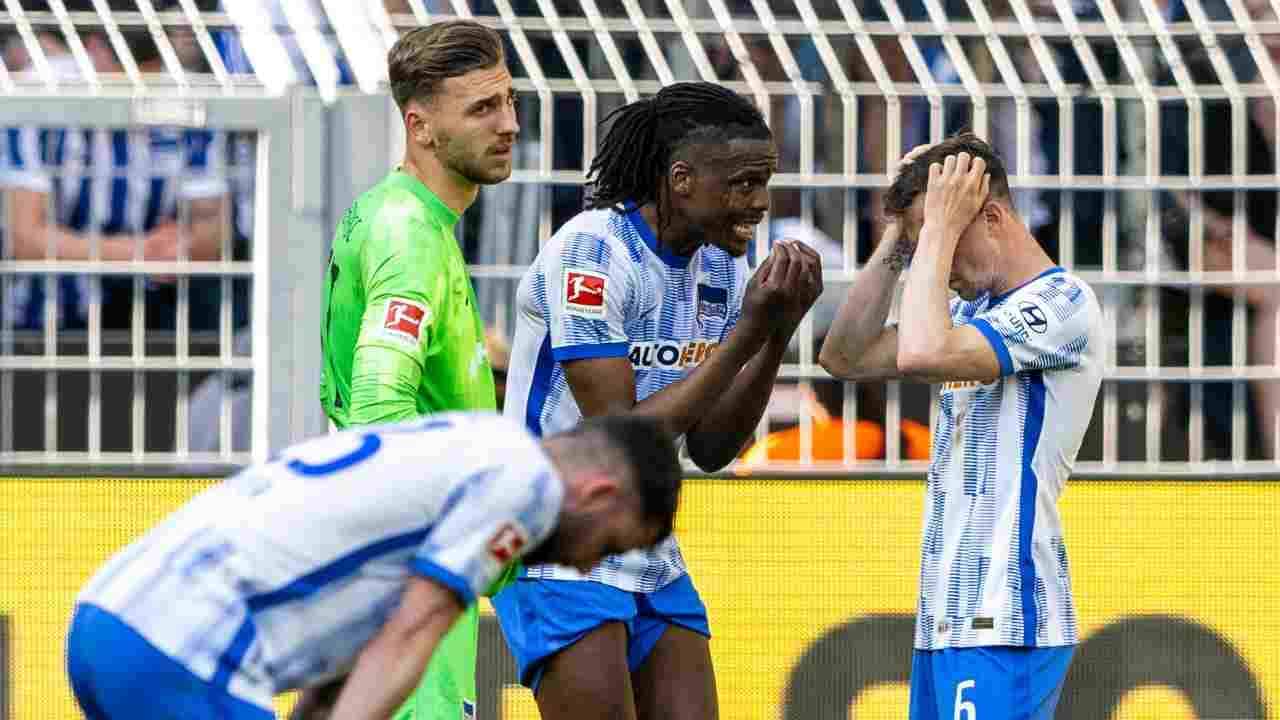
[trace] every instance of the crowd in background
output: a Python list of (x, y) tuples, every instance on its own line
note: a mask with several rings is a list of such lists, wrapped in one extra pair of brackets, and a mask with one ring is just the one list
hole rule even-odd
[[(246, 259), (252, 256), (253, 134), (169, 129), (126, 129), (85, 127), (5, 127), (0, 179), (4, 191), (0, 249), (5, 259)], [(1151, 259), (1167, 270), (1190, 270), (1189, 209), (1200, 202), (1205, 218), (1204, 256), (1195, 260), (1205, 270), (1231, 270), (1231, 216), (1246, 215), (1246, 270), (1274, 270), (1277, 208), (1276, 191), (1246, 191), (1238, 209), (1233, 193), (1116, 192), (1118, 269), (1142, 269)], [(71, 339), (90, 326), (90, 298), (98, 298), (104, 342), (131, 329), (139, 296), (145, 304), (146, 329), (160, 339), (179, 325), (179, 280), (175, 277), (4, 276), (0, 320), (35, 347), (50, 320)], [(510, 183), (486, 189), (460, 227), (464, 252), (471, 263), (521, 266), (532, 260), (539, 245), (539, 213), (549, 202), (553, 230), (582, 208), (582, 187)], [(1205, 100), (1202, 137), (1189, 137), (1185, 103), (1161, 102), (1159, 148), (1147, 148), (1140, 102), (1121, 104), (1114, 152), (1120, 174), (1142, 174), (1147, 153), (1158, 153), (1161, 176), (1185, 175), (1193, 145), (1202, 146), (1206, 175), (1230, 174), (1233, 163), (1228, 102)], [(1053, 258), (1062, 258), (1064, 212), (1072, 215), (1071, 258), (1075, 269), (1103, 269), (1106, 192), (1064, 191), (1021, 188), (1014, 198), (1022, 217)], [(814, 457), (835, 460), (842, 456), (844, 385), (827, 379), (779, 385), (773, 416), (778, 433), (747, 453), (752, 461), (797, 459), (796, 417), (806, 411), (815, 419)], [(1164, 366), (1232, 365), (1234, 288), (1207, 288), (1204, 301), (1202, 358), (1190, 358), (1190, 290), (1172, 286), (1160, 290), (1160, 361)], [(818, 249), (829, 271), (844, 267), (846, 190), (775, 190), (769, 238), (796, 237)], [(1056, 99), (1031, 103), (1029, 137), (1019, 137), (1013, 100), (992, 99), (988, 135), (1015, 174), (1061, 174), (1059, 111)], [(806, 81), (823, 84), (826, 91), (814, 98), (814, 173), (842, 173), (844, 124), (850, 121), (812, 40), (795, 36), (789, 46)], [(555, 96), (555, 137), (539, 138), (537, 102), (524, 103), (516, 167), (533, 167), (543, 142), (550, 143), (554, 169), (582, 169), (582, 99), (573, 93)], [(187, 327), (216, 346), (224, 294), (230, 291), (237, 352), (248, 352), (249, 282), (197, 276), (188, 281)], [(1247, 355), (1239, 364), (1273, 364), (1280, 292), (1260, 284), (1244, 291)], [(1073, 175), (1095, 176), (1103, 173), (1103, 109), (1094, 98), (1074, 100)], [(887, 103), (864, 95), (857, 104), (857, 173), (886, 173)], [(1252, 381), (1246, 394), (1249, 458), (1271, 458), (1280, 390), (1272, 381)], [(1267, 98), (1247, 101), (1247, 173), (1275, 174), (1277, 110)], [(886, 388), (866, 382), (855, 389), (857, 457), (884, 457)], [(215, 376), (193, 394), (191, 449), (216, 449), (221, 393), (232, 392), (247, 409), (247, 385), (225, 385)], [(1203, 386), (1205, 457), (1230, 458), (1232, 383), (1216, 382)], [(908, 386), (902, 389), (902, 458), (925, 459), (928, 454), (928, 389)], [(799, 171), (801, 108), (796, 96), (774, 95), (770, 112), (784, 172)], [(1190, 385), (1165, 385), (1164, 460), (1186, 459)], [(512, 280), (483, 279), (476, 284), (499, 358), (516, 287)], [(1121, 443), (1122, 459), (1143, 459), (1145, 387), (1121, 385), (1121, 433), (1138, 441)], [(867, 261), (883, 228), (876, 189), (859, 187), (853, 194), (859, 263)], [(1145, 365), (1143, 312), (1123, 312), (1117, 319), (1118, 364)], [(901, 151), (929, 139), (929, 103), (919, 97), (902, 99)], [(745, 35), (750, 59), (765, 81), (788, 81), (784, 66), (764, 36)], [(937, 38), (920, 37), (920, 48), (937, 83), (959, 83), (962, 74)], [(1084, 65), (1067, 38), (1046, 38), (1065, 83), (1089, 86)], [(57, 28), (42, 28), (37, 37), (55, 72), (74, 78), (79, 69)], [(873, 81), (872, 69), (849, 35), (831, 37), (844, 71), (852, 81)], [(104, 32), (90, 28), (82, 37), (87, 55), (99, 72), (121, 72), (122, 65)], [(874, 45), (893, 82), (917, 82), (897, 38), (879, 38)], [(568, 79), (570, 71), (549, 33), (528, 34), (543, 74)], [(160, 52), (146, 31), (126, 30), (125, 37), (141, 71), (165, 71)], [(656, 81), (654, 67), (634, 35), (614, 36), (632, 77)], [(1221, 84), (1199, 39), (1178, 42), (1195, 83)], [(230, 73), (253, 73), (235, 31), (215, 30), (214, 41)], [(175, 52), (189, 71), (208, 72), (207, 61), (189, 30), (168, 29)], [(968, 39), (965, 59), (980, 82), (1002, 82), (996, 65), (981, 39)], [(723, 80), (743, 79), (728, 42), (703, 36), (709, 60)], [(1239, 37), (1220, 41), (1239, 82), (1254, 82), (1260, 72)], [(1090, 42), (1108, 82), (1132, 82), (1114, 42)], [(815, 351), (847, 286), (830, 283), (813, 315)], [(971, 98), (949, 95), (943, 104), (944, 135), (972, 123)], [(5, 67), (14, 74), (32, 69), (23, 40), (12, 32), (1, 39)], [(584, 36), (573, 43), (592, 77), (612, 76), (601, 47)], [(677, 78), (696, 75), (679, 36), (661, 36)], [(1173, 74), (1158, 48), (1142, 48), (1148, 74), (1158, 85), (1173, 85)], [(1146, 258), (1147, 203), (1155, 203), (1162, 217), (1159, 259)], [(1025, 42), (1008, 44), (1024, 82), (1044, 82)], [(1104, 303), (1132, 308), (1144, 300), (1140, 292), (1117, 287), (1097, 288)], [(897, 4), (908, 21), (929, 20), (922, 0), (902, 0)], [(887, 19), (879, 0), (862, 0), (857, 6), (866, 21)], [(1081, 21), (1102, 19), (1092, 0), (1074, 0), (1073, 10)], [(1160, 9), (1171, 23), (1188, 19), (1180, 0), (1164, 0)], [(1080, 458), (1098, 459), (1101, 433), (1096, 422)], [(1007, 0), (984, 4), (995, 21), (1014, 18)], [(1224, 0), (1202, 3), (1211, 20), (1231, 19)], [(516, 15), (541, 15), (535, 0), (511, 0)], [(952, 18), (969, 18), (965, 0), (947, 0), (943, 5)], [(1255, 20), (1274, 20), (1267, 2), (1246, 2)], [(248, 447), (247, 411), (237, 425), (236, 451)], [(813, 0), (821, 17), (839, 17), (834, 0)], [(1033, 15), (1057, 19), (1050, 2), (1029, 2)], [(508, 60), (515, 77), (528, 75), (517, 52), (508, 47)], [(475, 15), (497, 15), (493, 0), (470, 2)], [(755, 17), (747, 0), (728, 0), (734, 15)], [(353, 81), (340, 48), (333, 42), (343, 83)], [(405, 0), (385, 0), (388, 13), (409, 15)], [(135, 11), (133, 0), (108, 0), (113, 11)], [(69, 11), (94, 9), (89, 0), (64, 0)], [(624, 98), (601, 95), (600, 117)], [(1029, 144), (1029, 167), (1017, 166), (1019, 143)], [(688, 2), (690, 15), (710, 15), (704, 2)], [(201, 11), (221, 11), (217, 0), (198, 0)], [(1263, 47), (1280, 63), (1280, 39)], [(176, 9), (173, 0), (153, 0), (157, 10)], [(647, 2), (644, 9), (663, 15), (662, 2)], [(326, 16), (318, 0), (311, 0), (318, 18)], [(295, 57), (299, 74), (306, 78), (306, 63)], [(41, 10), (39, 2), (22, 2), (27, 11)], [(771, 2), (782, 15), (790, 2)]]

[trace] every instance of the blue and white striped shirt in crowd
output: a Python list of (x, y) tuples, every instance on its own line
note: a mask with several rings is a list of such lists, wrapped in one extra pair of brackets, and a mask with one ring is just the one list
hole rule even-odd
[[(228, 192), (225, 165), (225, 137), (213, 131), (172, 128), (131, 129), (21, 127), (4, 129), (0, 168), (0, 187), (26, 189), (50, 195), (53, 224), (73, 232), (96, 232), (104, 236), (145, 233), (166, 221), (177, 219), (179, 202), (220, 197)], [(10, 296), (3, 300), (9, 325), (22, 329), (37, 329), (43, 326), (45, 284), (41, 276), (24, 276), (14, 279)], [(57, 277), (58, 327), (75, 328), (85, 327), (89, 297), (88, 278), (67, 275)], [(104, 284), (104, 294), (113, 291)]]

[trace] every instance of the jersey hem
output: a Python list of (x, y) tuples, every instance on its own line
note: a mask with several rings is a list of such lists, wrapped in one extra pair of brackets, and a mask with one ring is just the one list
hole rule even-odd
[(469, 584), (465, 579), (440, 565), (431, 561), (415, 557), (409, 564), (410, 568), (415, 574), (436, 582), (455, 593), (463, 603), (464, 607), (469, 606), (476, 601), (476, 596)]
[(933, 652), (947, 650), (959, 650), (992, 647), (1002, 647), (1036, 649), (1041, 649), (1065, 647), (1073, 647), (1079, 645), (1078, 641), (1065, 641), (1060, 642), (1042, 643), (1031, 645), (1015, 642), (990, 642), (966, 644), (952, 644), (929, 647), (923, 647), (917, 643), (913, 645), (913, 650), (921, 652)]
[(560, 362), (582, 359), (626, 357), (630, 348), (627, 342), (595, 344), (594, 343), (571, 345), (552, 349), (552, 356), (555, 361)]
[(655, 586), (651, 589), (645, 589), (637, 583), (626, 583), (621, 580), (610, 582), (603, 579), (582, 575), (575, 577), (562, 577), (554, 575), (554, 566), (525, 567), (516, 579), (523, 581), (591, 582), (600, 584), (626, 592), (632, 592), (646, 594), (656, 592), (685, 577), (690, 576), (687, 569), (668, 575), (664, 582)]
[(1002, 337), (985, 318), (974, 318), (969, 325), (980, 331), (992, 347), (997, 356), (1000, 368), (1001, 376), (1007, 376), (1013, 374), (1013, 365), (1011, 356)]

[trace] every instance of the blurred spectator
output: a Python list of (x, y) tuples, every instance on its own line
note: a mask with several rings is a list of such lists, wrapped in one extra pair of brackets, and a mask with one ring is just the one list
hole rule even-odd
[[(93, 254), (96, 234), (97, 255), (101, 260), (125, 261), (136, 258), (170, 262), (183, 254), (195, 261), (221, 258), (223, 225), (228, 211), (223, 138), (213, 132), (164, 128), (129, 130), (25, 127), (7, 129), (4, 139), (6, 163), (0, 170), (0, 184), (6, 192), (6, 255), (21, 260), (88, 260)], [(5, 307), (13, 327), (36, 330), (44, 325), (45, 282), (38, 276), (19, 277)], [(91, 285), (86, 277), (64, 275), (55, 277), (56, 320), (60, 328), (86, 328)], [(104, 277), (100, 286), (103, 327), (128, 328), (131, 323), (133, 282), (130, 278)], [(147, 328), (174, 328), (176, 305), (173, 286), (149, 281), (145, 308)], [(98, 73), (120, 73), (124, 70), (103, 30), (85, 34), (85, 51)], [(147, 31), (125, 31), (125, 40), (142, 72), (164, 72), (158, 48)], [(205, 293), (194, 280), (191, 298), (191, 327), (217, 327), (217, 282)]]
[[(1165, 228), (1167, 249), (1181, 268), (1190, 268), (1189, 210), (1198, 202), (1202, 205), (1205, 229), (1202, 268), (1208, 271), (1229, 271), (1234, 269), (1232, 219), (1236, 212), (1233, 190), (1200, 193), (1171, 193), (1164, 201), (1169, 211)], [(1186, 175), (1189, 171), (1189, 153), (1194, 143), (1202, 146), (1205, 175), (1231, 175), (1234, 161), (1231, 137), (1232, 113), (1226, 100), (1203, 101), (1203, 137), (1188, 137), (1188, 110), (1180, 103), (1162, 105), (1162, 175)], [(1245, 191), (1243, 210), (1246, 220), (1245, 253), (1241, 267), (1246, 270), (1272, 270), (1276, 269), (1275, 239), (1278, 204), (1275, 190)], [(1272, 365), (1275, 361), (1277, 316), (1280, 311), (1280, 290), (1273, 286), (1246, 287), (1247, 356), (1236, 361), (1253, 365)], [(1275, 108), (1270, 98), (1250, 98), (1246, 106), (1246, 173), (1251, 176), (1274, 176), (1277, 170)], [(1250, 382), (1246, 412), (1250, 419), (1246, 441), (1250, 458), (1272, 459), (1280, 401), (1280, 389), (1274, 381)], [(1204, 356), (1197, 360), (1212, 367), (1232, 364), (1233, 288), (1215, 287), (1204, 297)], [(1206, 383), (1203, 393), (1206, 456), (1211, 459), (1231, 457), (1232, 388), (1230, 383)], [(1204, 53), (1195, 43), (1182, 44), (1192, 81), (1200, 85), (1221, 83)], [(1166, 292), (1165, 319), (1178, 323), (1167, 330), (1186, 335), (1182, 327), (1189, 315), (1189, 298), (1182, 290)], [(1256, 67), (1246, 48), (1238, 43), (1225, 48), (1239, 82), (1259, 82)], [(1245, 5), (1256, 23), (1276, 20), (1269, 3), (1250, 0)], [(1262, 44), (1273, 63), (1280, 63), (1280, 36), (1267, 35)], [(1231, 20), (1230, 12), (1222, 3), (1209, 3), (1204, 7), (1211, 20)], [(1180, 2), (1170, 7), (1172, 21), (1188, 20)], [(1170, 82), (1167, 69), (1162, 80)]]
[[(221, 448), (221, 417), (224, 400), (229, 406), (231, 448), (233, 452), (248, 452), (251, 444), (252, 412), (252, 389), (251, 378), (248, 374), (240, 373), (222, 375), (214, 373), (197, 386), (191, 394), (188, 412), (190, 425), (188, 444), (190, 452), (219, 452)], [(250, 332), (242, 331), (236, 335), (234, 342), (234, 355), (243, 357), (251, 355), (252, 337)]]

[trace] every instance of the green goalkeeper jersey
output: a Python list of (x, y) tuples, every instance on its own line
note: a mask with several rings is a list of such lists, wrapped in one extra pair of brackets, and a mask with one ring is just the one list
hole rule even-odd
[(485, 350), (483, 325), (463, 257), (453, 232), (459, 216), (412, 175), (396, 170), (359, 198), (341, 220), (334, 239), (324, 294), (326, 314), (321, 336), (323, 359), (321, 401), (326, 413), (338, 428), (407, 419), (445, 410), (496, 410), (494, 381)]

